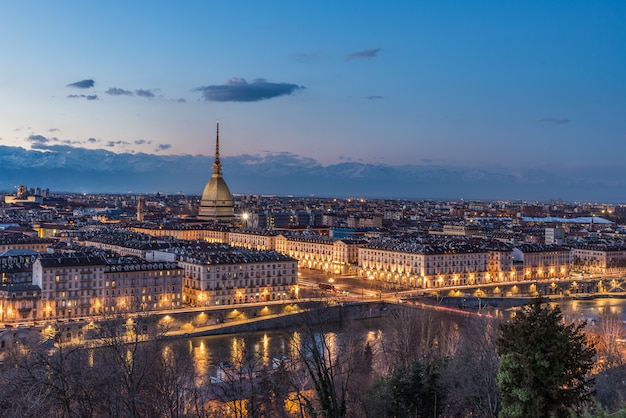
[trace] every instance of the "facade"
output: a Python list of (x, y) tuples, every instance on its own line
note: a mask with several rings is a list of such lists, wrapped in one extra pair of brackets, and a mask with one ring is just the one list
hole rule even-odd
[(40, 287), (28, 284), (19, 284), (15, 285), (0, 285), (0, 322), (12, 323), (11, 322), (33, 321), (37, 320), (40, 313), (41, 302)]
[(300, 267), (320, 270), (337, 274), (357, 273), (352, 271), (358, 263), (358, 248), (365, 245), (366, 241), (358, 239), (341, 239), (323, 236), (288, 236), (280, 235), (276, 240), (276, 250), (297, 260)]
[(201, 201), (199, 209), (198, 218), (202, 220), (208, 220), (230, 222), (234, 220), (234, 212), (233, 199), (229, 189), (225, 181), (222, 176), (222, 167), (219, 156), (219, 123), (217, 123), (216, 146), (214, 162), (212, 166), (212, 174), (211, 178), (207, 183), (202, 193)]
[(101, 309), (104, 314), (111, 314), (117, 312), (139, 312), (176, 309), (182, 307), (182, 277), (183, 269), (174, 262), (149, 262), (137, 257), (122, 257), (108, 261), (104, 271), (104, 291), (102, 295)]
[(227, 241), (229, 245), (250, 249), (260, 250), (260, 251), (277, 249), (276, 244), (277, 236), (278, 234), (274, 232), (264, 231), (258, 231), (243, 230), (239, 231), (229, 231)]
[(385, 243), (371, 244), (359, 249), (359, 276), (368, 279), (380, 282), (384, 287), (415, 287), (420, 288), (478, 284), (490, 282), (488, 272), (489, 250), (466, 243), (454, 243), (426, 244), (406, 242)]
[(203, 225), (180, 225), (164, 226), (160, 225), (158, 226), (139, 226), (130, 228), (134, 232), (149, 235), (155, 237), (170, 237), (182, 240), (201, 240), (213, 243), (228, 243), (228, 231), (223, 228), (208, 228)]
[(536, 280), (556, 278), (564, 278), (569, 276), (570, 268), (570, 249), (556, 245), (528, 244), (523, 244), (514, 247), (514, 262), (521, 263), (522, 272), (524, 280)]
[(33, 284), (41, 289), (41, 296), (39, 313), (33, 317), (39, 319), (69, 319), (78, 317), (179, 308), (182, 303), (182, 269), (175, 263), (149, 262), (137, 257), (121, 257), (109, 260), (97, 255), (78, 253), (70, 254), (46, 254), (37, 259), (33, 265)]
[(42, 319), (65, 318), (71, 318), (81, 316), (97, 315), (101, 310), (101, 303), (97, 302), (103, 296), (104, 280), (104, 273), (107, 262), (103, 257), (84, 254), (49, 254), (43, 255), (33, 263), (33, 284), (41, 288), (41, 306), (38, 318)]
[(595, 245), (580, 245), (572, 248), (572, 260), (573, 268), (591, 273), (621, 273), (626, 272), (626, 246), (618, 245), (613, 245), (597, 244)]
[(290, 300), (297, 292), (297, 261), (275, 251), (259, 251), (234, 248), (222, 245), (200, 248), (176, 249), (178, 264), (184, 269), (183, 290), (183, 302), (193, 306), (219, 306), (245, 303)]

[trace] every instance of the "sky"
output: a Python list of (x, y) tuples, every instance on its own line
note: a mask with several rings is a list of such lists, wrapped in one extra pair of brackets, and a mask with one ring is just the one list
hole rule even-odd
[(220, 152), (225, 156), (289, 153), (328, 165), (346, 162), (375, 164), (473, 167), (512, 171), (530, 168), (565, 171), (623, 165), (626, 144), (626, 2), (620, 1), (331, 1), (53, 1), (0, 1), (0, 145), (43, 150), (53, 145), (161, 155), (213, 155), (216, 120), (220, 121)]

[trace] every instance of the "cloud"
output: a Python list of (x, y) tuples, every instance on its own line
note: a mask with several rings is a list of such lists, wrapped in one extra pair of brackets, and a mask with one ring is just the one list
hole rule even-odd
[(369, 95), (371, 96), (367, 96), (366, 99), (371, 100), (376, 100), (385, 98), (383, 96), (375, 95)]
[(150, 144), (153, 142), (150, 140), (138, 139), (140, 140), (136, 140), (133, 142), (137, 145)]
[(117, 141), (108, 141), (105, 145), (106, 147), (110, 147), (121, 146), (123, 147), (131, 144), (128, 142), (119, 140)]
[(48, 129), (48, 132), (60, 132), (60, 129), (56, 128), (52, 128)]
[(538, 123), (544, 123), (556, 125), (566, 124), (570, 122), (570, 119), (564, 118), (541, 118), (533, 120)]
[(67, 98), (84, 98), (87, 100), (98, 100), (98, 96), (96, 95), (86, 95), (82, 94), (80, 95), (68, 95)]
[(42, 135), (31, 135), (25, 139), (31, 143), (31, 149), (39, 149), (46, 150), (51, 148), (49, 147), (55, 147), (60, 145), (55, 145), (52, 143), (62, 144), (66, 146), (82, 145), (82, 142), (77, 140), (61, 139), (54, 137), (49, 138)]
[(186, 99), (182, 98), (180, 98), (176, 100), (178, 103), (186, 103)]
[(87, 139), (87, 142), (94, 144), (93, 143), (101, 142), (98, 139), (91, 137)]
[(157, 152), (165, 150), (170, 149), (172, 145), (170, 144), (159, 144), (155, 150), (155, 152)]
[(155, 95), (151, 89), (138, 89), (136, 90), (135, 91), (136, 95), (140, 97), (150, 98), (154, 98), (156, 96)]
[(51, 141), (49, 139), (41, 135), (31, 135), (25, 139), (25, 140), (34, 144), (43, 144), (48, 143)]
[(351, 60), (360, 58), (369, 59), (376, 57), (378, 53), (381, 49), (379, 48), (372, 48), (374, 49), (369, 49), (361, 51), (351, 53), (347, 55), (346, 60)]
[(229, 101), (242, 102), (251, 102), (264, 100), (285, 95), (289, 95), (298, 90), (306, 88), (295, 84), (285, 83), (272, 83), (268, 82), (264, 79), (257, 79), (248, 84), (244, 78), (234, 78), (222, 85), (215, 85), (199, 87), (193, 91), (201, 91), (205, 101), (210, 101), (225, 102)]
[(94, 87), (95, 83), (96, 82), (92, 79), (87, 79), (79, 81), (67, 85), (67, 87), (71, 87), (75, 88), (86, 89)]
[(133, 94), (133, 92), (128, 90), (123, 90), (125, 89), (115, 87), (111, 87), (104, 93), (111, 95), (123, 95), (132, 96)]

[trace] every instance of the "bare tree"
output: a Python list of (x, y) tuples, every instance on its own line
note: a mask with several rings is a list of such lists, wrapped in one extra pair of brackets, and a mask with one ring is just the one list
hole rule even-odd
[(358, 394), (362, 390), (359, 384), (371, 371), (371, 359), (366, 354), (363, 338), (352, 329), (344, 328), (340, 334), (333, 327), (337, 320), (337, 307), (327, 307), (305, 313), (300, 316), (300, 323), (292, 341), (292, 346), (297, 355), (295, 368), (305, 375), (313, 389), (315, 397), (311, 398), (309, 392), (301, 385), (296, 389), (298, 402), (302, 405), (301, 411), (313, 417), (322, 416), (335, 418), (356, 415), (360, 398)]
[(499, 363), (496, 343), (499, 333), (498, 329), (499, 323), (491, 318), (479, 318), (473, 317), (463, 322), (463, 331), (458, 350), (454, 356), (450, 356), (446, 365), (442, 370), (442, 380), (447, 388), (446, 407), (446, 415), (455, 416), (472, 416), (490, 418), (497, 417), (500, 407), (500, 398), (496, 380)]

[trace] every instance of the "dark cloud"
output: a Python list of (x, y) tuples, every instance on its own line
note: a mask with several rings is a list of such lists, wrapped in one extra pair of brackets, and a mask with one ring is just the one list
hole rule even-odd
[(123, 147), (129, 145), (131, 144), (125, 141), (117, 140), (119, 141), (109, 141), (104, 145), (107, 147), (112, 147), (121, 146)]
[(172, 145), (170, 144), (159, 144), (156, 149), (155, 152), (157, 152), (165, 150), (170, 149)]
[(179, 103), (186, 103), (186, 99), (182, 98), (180, 98), (176, 101)]
[(228, 102), (226, 101), (247, 102), (254, 102), (290, 94), (305, 87), (287, 83), (270, 83), (263, 79), (257, 79), (251, 83), (247, 83), (245, 79), (241, 78), (234, 78), (222, 85), (215, 85), (199, 87), (194, 90), (202, 92), (203, 99), (207, 101)]
[(376, 57), (378, 53), (381, 49), (379, 48), (372, 48), (374, 49), (369, 49), (361, 51), (351, 53), (347, 55), (346, 60), (351, 60), (360, 58), (369, 59)]
[(98, 100), (98, 96), (96, 95), (86, 95), (83, 94), (79, 95), (69, 95), (66, 97), (71, 98), (83, 98), (87, 100)]
[(47, 132), (60, 132), (60, 129), (56, 128), (52, 128), (47, 130), (49, 131)]
[(34, 144), (44, 144), (49, 142), (51, 141), (47, 138), (41, 135), (31, 135), (25, 139), (25, 140)]
[(133, 94), (133, 92), (128, 90), (123, 90), (125, 89), (114, 87), (110, 87), (106, 92), (106, 94), (113, 95), (123, 95), (132, 96)]
[(375, 95), (369, 95), (371, 96), (367, 96), (366, 99), (371, 100), (376, 100), (385, 98), (383, 96)]
[(150, 98), (154, 98), (156, 96), (155, 95), (151, 89), (137, 89), (136, 91), (135, 89), (135, 94), (140, 97)]
[(135, 140), (134, 143), (135, 144), (137, 145), (150, 144), (153, 142), (150, 140), (138, 139), (140, 140)]
[(67, 146), (80, 145), (83, 143), (77, 140), (61, 139), (54, 137), (49, 138), (42, 135), (31, 135), (25, 139), (26, 141), (31, 142), (31, 148), (35, 149), (47, 149), (47, 147), (51, 147), (53, 143), (57, 144), (61, 144)]
[(95, 83), (96, 82), (92, 79), (87, 79), (79, 81), (67, 85), (67, 87), (71, 87), (75, 88), (86, 89), (94, 87)]
[(99, 140), (92, 137), (91, 137), (87, 139), (87, 142), (90, 143), (95, 143), (99, 142)]
[(570, 122), (570, 119), (564, 118), (541, 118), (533, 120), (538, 123), (544, 123), (557, 125), (566, 124)]

